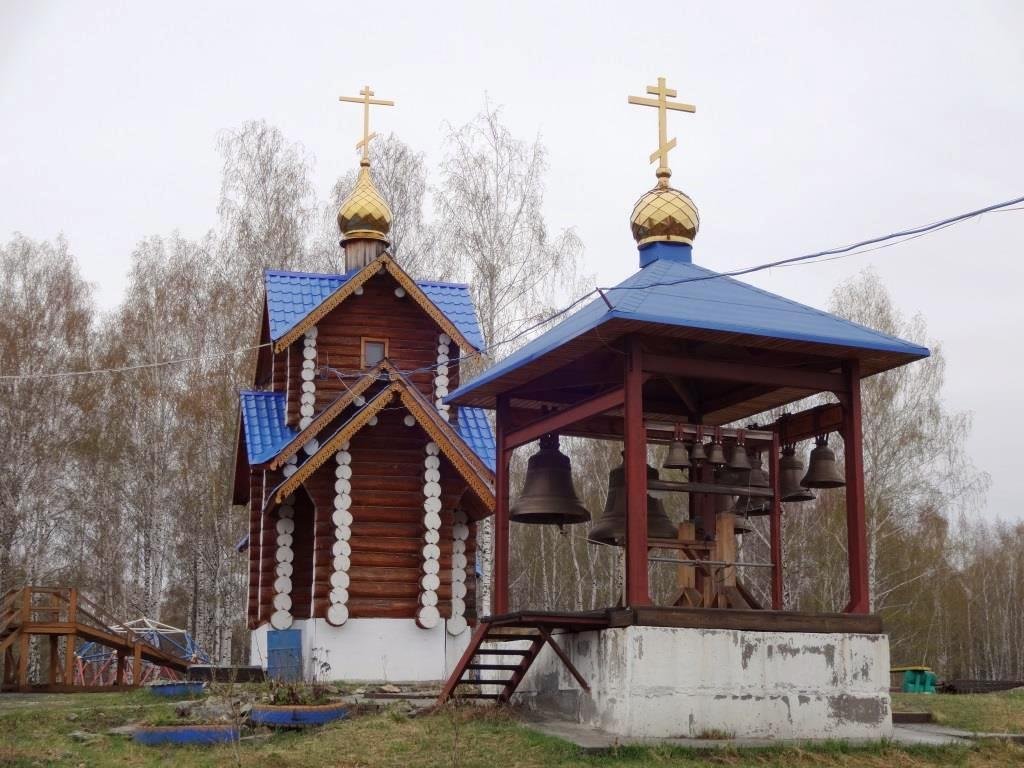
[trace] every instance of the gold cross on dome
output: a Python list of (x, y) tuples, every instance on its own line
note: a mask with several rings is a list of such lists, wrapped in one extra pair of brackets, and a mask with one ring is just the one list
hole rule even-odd
[(632, 96), (628, 97), (628, 104), (654, 107), (658, 109), (659, 131), (659, 148), (650, 155), (650, 163), (659, 160), (658, 177), (670, 175), (668, 163), (668, 152), (676, 147), (677, 143), (675, 138), (667, 140), (667, 111), (671, 110), (695, 113), (695, 105), (676, 102), (671, 102), (667, 99), (677, 97), (677, 91), (666, 86), (666, 81), (665, 77), (659, 77), (657, 86), (647, 86), (646, 90), (648, 94), (655, 95), (656, 99)]
[(355, 145), (357, 150), (362, 150), (362, 162), (368, 162), (369, 143), (377, 134), (369, 132), (369, 110), (371, 105), (384, 106), (394, 106), (394, 101), (377, 99), (372, 98), (375, 94), (368, 85), (359, 91), (360, 97), (340, 96), (339, 100), (345, 102), (359, 103), (363, 105), (363, 138)]

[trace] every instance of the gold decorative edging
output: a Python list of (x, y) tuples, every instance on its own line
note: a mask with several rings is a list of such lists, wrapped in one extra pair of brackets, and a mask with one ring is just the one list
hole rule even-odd
[(302, 464), (296, 472), (277, 488), (274, 495), (275, 502), (279, 504), (316, 470), (326, 462), (340, 448), (341, 444), (348, 440), (389, 403), (395, 395), (396, 387), (392, 384), (379, 393), (356, 414), (333, 436)]
[(381, 363), (368, 372), (329, 405), (311, 423), (286, 445), (278, 455), (274, 457), (267, 467), (272, 470), (279, 469), (286, 461), (311, 439), (317, 436), (327, 424), (335, 418), (351, 404), (357, 396), (362, 395), (378, 378), (385, 369), (385, 365)]
[(443, 427), (441, 418), (433, 419), (428, 409), (414, 399), (407, 388), (400, 393), (400, 399), (421, 426), (436, 443), (455, 468), (489, 510), (493, 511), (495, 506), (495, 493), (493, 483), (487, 483), (484, 478), (492, 474), (490, 470), (481, 462), (478, 467), (469, 466), (472, 462), (458, 448), (455, 441), (465, 444), (461, 437), (457, 435), (445, 421)]
[(379, 366), (393, 375), (392, 383), (379, 393), (333, 436), (325, 443), (273, 492), (274, 501), (279, 504), (335, 453), (345, 441), (349, 440), (398, 394), (404, 406), (433, 440), (484, 505), (493, 512), (495, 505), (494, 474), (472, 450), (448, 422), (443, 421), (431, 405), (420, 400), (421, 394), (385, 360)]
[(304, 333), (309, 328), (316, 324), (332, 310), (383, 269), (391, 275), (421, 307), (453, 340), (463, 350), (479, 351), (477, 347), (468, 340), (447, 316), (438, 308), (408, 274), (386, 253), (382, 253), (343, 284), (274, 344), (274, 352), (281, 352)]

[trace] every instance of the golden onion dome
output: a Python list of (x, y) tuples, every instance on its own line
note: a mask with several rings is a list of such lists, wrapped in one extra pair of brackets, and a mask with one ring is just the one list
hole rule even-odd
[(389, 207), (373, 183), (370, 173), (368, 160), (364, 159), (361, 164), (355, 187), (342, 203), (337, 214), (337, 223), (342, 236), (341, 242), (359, 239), (381, 240), (387, 245), (392, 219), (392, 213)]
[(671, 242), (691, 245), (699, 229), (699, 214), (692, 200), (684, 193), (669, 186), (668, 179), (671, 173), (666, 167), (658, 170), (658, 184), (639, 199), (635, 205), (631, 217), (631, 227), (633, 236), (639, 247), (654, 242)]

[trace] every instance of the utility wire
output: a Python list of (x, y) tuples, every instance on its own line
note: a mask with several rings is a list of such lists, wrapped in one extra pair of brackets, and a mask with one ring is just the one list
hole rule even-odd
[[(924, 225), (872, 238), (848, 245), (725, 272), (694, 276), (670, 281), (659, 281), (637, 285), (592, 289), (552, 315), (506, 339), (488, 345), (469, 355), (463, 355), (448, 362), (454, 363), (489, 352), (515, 341), (565, 315), (590, 297), (607, 292), (667, 287), (683, 284), (745, 275), (778, 267), (785, 267), (808, 263), (817, 263), (845, 258), (904, 243), (916, 238), (989, 213), (1024, 210), (1024, 206), (1014, 207), (1024, 202), (1024, 195)], [(248, 352), (271, 346), (272, 342), (206, 355), (111, 368), (26, 374), (0, 374), (0, 381), (33, 380), (127, 372), (220, 358), (244, 352)], [(428, 366), (399, 371), (405, 375), (431, 371), (444, 363), (436, 363)], [(353, 372), (352, 375), (360, 375), (364, 372)]]

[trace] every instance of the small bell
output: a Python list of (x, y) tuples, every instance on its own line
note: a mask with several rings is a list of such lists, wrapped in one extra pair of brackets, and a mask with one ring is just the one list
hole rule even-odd
[(796, 454), (794, 446), (786, 446), (783, 450), (779, 465), (781, 496), (781, 502), (796, 502), (809, 501), (815, 499), (814, 493), (800, 484), (804, 473), (803, 463)]
[(690, 459), (693, 464), (700, 464), (707, 459), (707, 455), (705, 451), (704, 444), (699, 439), (692, 444), (690, 455)]
[[(753, 516), (769, 514), (771, 509), (771, 500), (767, 498), (742, 495), (738, 498), (734, 513), (738, 515)], [(747, 483), (750, 488), (766, 488), (770, 487), (769, 479), (763, 470), (760, 452), (748, 448), (747, 452), (752, 466)]]
[(734, 444), (731, 449), (727, 466), (731, 470), (742, 472), (749, 472), (752, 467), (745, 447), (739, 444)]
[[(627, 503), (625, 485), (625, 467), (621, 465), (610, 471), (607, 501), (601, 517), (590, 530), (589, 541), (623, 547), (626, 539), (626, 517)], [(649, 493), (647, 497), (647, 538), (677, 539), (678, 528), (668, 517), (660, 499), (656, 498)], [(658, 470), (648, 465), (647, 470), (647, 481), (659, 479)]]
[(523, 488), (509, 512), (511, 521), (523, 523), (561, 525), (589, 522), (591, 517), (576, 493), (573, 483), (570, 458), (559, 450), (557, 435), (546, 435), (540, 439), (540, 449), (529, 458)]
[(748, 523), (741, 519), (736, 519), (734, 526), (734, 534), (737, 536), (741, 536), (748, 533), (751, 533), (753, 529), (750, 527)]
[(819, 436), (816, 440), (816, 447), (811, 451), (808, 471), (799, 483), (805, 488), (822, 489), (842, 487), (846, 484), (844, 478), (837, 465), (834, 451), (828, 445), (826, 436)]
[(677, 439), (672, 441), (666, 458), (663, 464), (663, 468), (670, 469), (688, 469), (691, 465), (689, 453), (687, 446), (683, 441)]
[(707, 461), (714, 466), (722, 466), (727, 464), (723, 448), (720, 442), (715, 441), (710, 444), (710, 448), (707, 455)]

